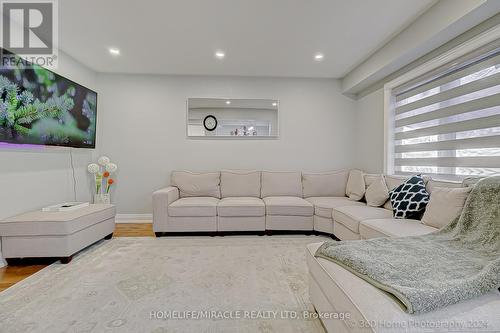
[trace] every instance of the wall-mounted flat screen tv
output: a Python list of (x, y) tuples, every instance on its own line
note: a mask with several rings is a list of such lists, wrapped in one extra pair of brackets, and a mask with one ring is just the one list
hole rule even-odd
[[(95, 148), (97, 112), (97, 93), (75, 82), (61, 76), (49, 70), (33, 64), (26, 65), (24, 60), (0, 67), (0, 142), (16, 144), (30, 144), (73, 147), (80, 148)], [(4, 55), (10, 53), (5, 50), (0, 50)], [(9, 54), (17, 59), (16, 55)]]

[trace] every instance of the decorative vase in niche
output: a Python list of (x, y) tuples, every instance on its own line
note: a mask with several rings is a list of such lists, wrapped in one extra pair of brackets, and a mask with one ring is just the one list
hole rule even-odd
[(94, 194), (94, 204), (110, 204), (110, 194), (108, 193), (101, 193), (97, 194)]

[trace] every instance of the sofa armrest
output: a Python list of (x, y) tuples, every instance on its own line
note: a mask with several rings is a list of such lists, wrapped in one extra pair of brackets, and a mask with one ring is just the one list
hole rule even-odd
[(153, 193), (153, 231), (157, 232), (167, 231), (168, 210), (168, 206), (173, 202), (179, 199), (179, 191), (177, 187), (170, 186), (165, 188), (158, 190)]

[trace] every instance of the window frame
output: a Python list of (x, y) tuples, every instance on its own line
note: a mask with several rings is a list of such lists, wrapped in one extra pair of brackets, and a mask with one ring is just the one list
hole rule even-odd
[[(395, 174), (395, 170), (394, 161), (395, 157), (394, 146), (395, 124), (395, 118), (396, 98), (394, 90), (404, 84), (406, 84), (420, 77), (431, 74), (432, 72), (485, 46), (500, 39), (500, 24), (481, 33), (461, 44), (449, 50), (417, 67), (390, 81), (384, 85), (384, 158), (383, 172), (390, 175)], [(468, 177), (464, 175), (462, 178)]]

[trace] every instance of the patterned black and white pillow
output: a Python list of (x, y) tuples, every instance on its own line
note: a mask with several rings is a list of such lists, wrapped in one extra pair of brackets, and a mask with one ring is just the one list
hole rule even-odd
[(421, 175), (416, 175), (407, 180), (403, 183), (389, 192), (389, 196), (393, 209), (393, 213), (395, 218), (419, 219), (429, 201), (430, 197), (429, 193), (426, 190), (424, 181)]

